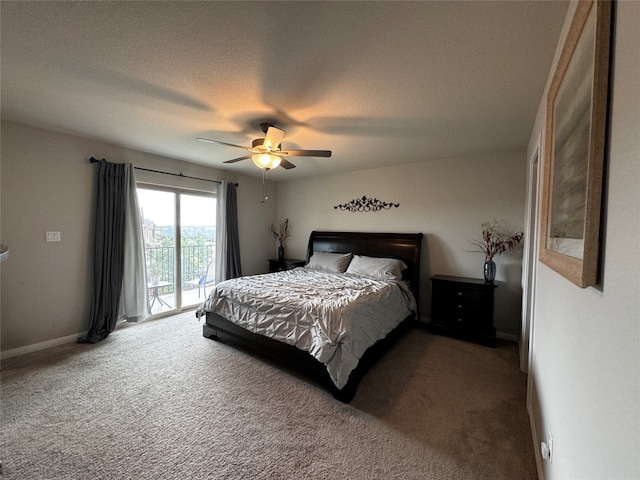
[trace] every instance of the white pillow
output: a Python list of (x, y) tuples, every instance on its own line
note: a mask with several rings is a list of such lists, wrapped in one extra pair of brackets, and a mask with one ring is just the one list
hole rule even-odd
[(325, 252), (314, 252), (309, 261), (306, 267), (338, 273), (344, 273), (352, 258), (352, 254), (350, 253), (345, 254)]
[(354, 255), (350, 263), (346, 272), (365, 276), (376, 279), (391, 280), (402, 280), (402, 273), (407, 267), (401, 260), (389, 258), (382, 258)]

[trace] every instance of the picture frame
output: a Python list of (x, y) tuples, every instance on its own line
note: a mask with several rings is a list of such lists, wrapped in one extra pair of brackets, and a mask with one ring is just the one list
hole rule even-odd
[(546, 103), (545, 151), (541, 217), (540, 261), (548, 266), (581, 288), (597, 285), (600, 240), (600, 226), (606, 139), (612, 16), (612, 5), (610, 1), (589, 0), (578, 3), (550, 85)]

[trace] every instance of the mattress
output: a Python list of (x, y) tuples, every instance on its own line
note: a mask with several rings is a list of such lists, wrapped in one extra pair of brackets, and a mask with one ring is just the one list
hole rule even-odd
[(401, 281), (379, 280), (352, 274), (330, 272), (301, 267), (281, 272), (237, 278), (218, 283), (209, 296), (196, 312), (197, 317), (213, 312), (250, 331), (294, 346), (307, 352), (327, 367), (328, 373), (338, 389), (343, 387), (365, 350), (384, 337), (405, 319), (416, 312), (415, 300), (406, 283)]

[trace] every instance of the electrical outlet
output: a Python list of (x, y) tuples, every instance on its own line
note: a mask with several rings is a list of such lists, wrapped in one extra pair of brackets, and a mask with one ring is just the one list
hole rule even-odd
[(549, 463), (552, 463), (553, 453), (553, 439), (551, 431), (549, 431), (548, 436), (548, 440), (541, 442), (541, 454), (543, 459), (549, 461)]
[(46, 231), (46, 242), (60, 242), (61, 240), (61, 235), (59, 231)]
[(543, 441), (540, 443), (540, 447), (541, 455), (544, 460), (548, 460), (549, 458), (549, 452), (550, 454), (549, 448), (546, 442)]

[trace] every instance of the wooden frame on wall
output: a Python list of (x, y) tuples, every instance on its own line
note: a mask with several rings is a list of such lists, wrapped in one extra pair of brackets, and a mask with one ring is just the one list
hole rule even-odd
[(611, 1), (587, 0), (578, 4), (550, 86), (547, 101), (545, 160), (543, 183), (540, 249), (540, 261), (582, 288), (597, 284), (598, 270), (600, 233), (600, 218), (606, 135), (612, 12)]

